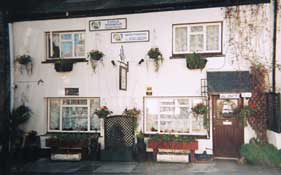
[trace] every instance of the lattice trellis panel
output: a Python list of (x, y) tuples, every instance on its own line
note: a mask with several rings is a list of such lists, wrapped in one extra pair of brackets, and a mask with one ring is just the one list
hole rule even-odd
[(121, 147), (126, 147), (133, 146), (134, 142), (134, 137), (133, 118), (117, 115), (119, 116), (111, 116), (107, 118), (106, 117), (104, 121), (105, 135), (105, 149), (109, 149)]

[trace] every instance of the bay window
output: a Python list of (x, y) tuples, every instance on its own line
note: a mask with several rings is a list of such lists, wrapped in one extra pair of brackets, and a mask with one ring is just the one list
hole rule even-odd
[(100, 98), (48, 98), (48, 131), (59, 131), (63, 132), (68, 131), (72, 131), (87, 132), (94, 131), (96, 132), (100, 130), (100, 121), (98, 117), (94, 115), (94, 111), (100, 106)]
[(200, 117), (193, 115), (191, 108), (197, 104), (206, 102), (202, 97), (146, 97), (144, 100), (144, 127), (145, 133), (150, 134), (174, 134), (197, 135), (207, 135), (207, 130), (203, 127), (204, 120), (203, 122), (203, 117)]
[(84, 58), (85, 56), (85, 32), (83, 31), (76, 31), (74, 32), (47, 32), (46, 35), (46, 42), (47, 50), (46, 56), (47, 54), (47, 59), (70, 58)]
[(190, 54), (194, 52), (199, 53), (221, 53), (222, 51), (222, 45), (221, 43), (222, 39), (221, 35), (222, 29), (222, 23), (218, 22), (214, 23), (209, 23), (187, 24), (179, 24), (173, 25), (173, 54)]

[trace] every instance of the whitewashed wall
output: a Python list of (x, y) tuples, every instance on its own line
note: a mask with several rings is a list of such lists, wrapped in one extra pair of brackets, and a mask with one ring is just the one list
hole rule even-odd
[[(200, 96), (200, 80), (206, 77), (206, 71), (248, 70), (249, 64), (243, 61), (238, 63), (232, 60), (231, 52), (228, 48), (228, 27), (225, 22), (224, 8), (212, 8), (208, 9), (203, 9), (137, 14), (113, 16), (84, 18), (19, 22), (13, 23), (14, 49), (14, 55), (29, 54), (34, 58), (34, 65), (33, 74), (29, 76), (16, 70), (15, 73), (15, 83), (17, 87), (15, 90), (15, 106), (22, 104), (23, 101), (32, 108), (34, 116), (24, 127), (28, 130), (35, 130), (44, 135), (47, 131), (46, 97), (64, 97), (64, 87), (76, 87), (80, 89), (80, 97), (101, 97), (101, 105), (106, 105), (113, 110), (114, 114), (121, 114), (124, 109), (128, 107), (135, 107), (143, 109), (143, 99), (147, 86), (153, 87), (153, 96)], [(215, 21), (223, 21), (223, 55), (220, 57), (209, 57), (207, 66), (203, 71), (197, 70), (190, 70), (186, 68), (184, 59), (169, 59), (172, 54), (172, 24), (183, 23), (191, 23), (211, 22)], [(54, 64), (42, 64), (41, 62), (45, 60), (45, 46), (44, 33), (48, 31), (66, 31), (69, 30), (86, 30), (86, 52), (94, 49), (98, 49), (105, 53), (104, 65), (99, 65), (95, 73), (93, 73), (90, 63), (78, 63), (74, 64), (73, 71), (69, 73), (57, 73), (54, 69)], [(111, 31), (102, 31), (90, 32), (88, 29), (89, 20), (104, 19), (111, 19), (114, 18), (127, 18), (127, 31), (150, 30), (150, 42), (113, 44), (110, 42), (111, 38)], [(113, 67), (110, 61), (118, 59), (121, 45), (123, 45), (126, 57), (130, 64), (128, 76), (128, 91), (119, 91), (119, 71), (118, 67)], [(165, 59), (163, 64), (157, 74), (154, 70), (153, 62), (148, 60), (146, 54), (151, 47), (159, 47)], [(212, 154), (212, 131), (211, 138), (199, 141), (199, 152), (206, 150)], [(261, 54), (271, 55), (271, 38), (264, 35), (261, 39), (264, 46), (268, 52), (261, 51)], [(270, 15), (271, 5), (265, 5), (267, 15)], [(138, 61), (144, 57), (146, 62), (138, 66)], [(251, 138), (251, 134), (246, 128), (245, 133), (248, 134), (245, 138)], [(37, 80), (42, 79), (45, 83), (38, 85)]]

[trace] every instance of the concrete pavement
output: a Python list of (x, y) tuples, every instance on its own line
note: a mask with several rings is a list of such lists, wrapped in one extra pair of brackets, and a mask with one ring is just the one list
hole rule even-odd
[(281, 175), (281, 169), (275, 168), (266, 167), (250, 165), (239, 165), (236, 161), (224, 160), (215, 160), (208, 163), (192, 163), (186, 164), (182, 163), (168, 163), (146, 162), (95, 162), (91, 161), (69, 162), (49, 161), (51, 160), (42, 159), (34, 163), (29, 163), (17, 170), (15, 169), (13, 170), (14, 174), (23, 175), (49, 175), (53, 174), (74, 175), (108, 175), (112, 174), (137, 175)]

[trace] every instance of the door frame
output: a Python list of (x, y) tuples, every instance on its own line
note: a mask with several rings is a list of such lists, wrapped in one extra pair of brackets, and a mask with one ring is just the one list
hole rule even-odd
[[(216, 104), (216, 100), (220, 99), (219, 98), (219, 94), (210, 94), (209, 97), (210, 95), (211, 102), (211, 106), (212, 112), (211, 110), (212, 124), (212, 137), (213, 149), (213, 153), (214, 157), (216, 157), (215, 152), (216, 148), (215, 143), (215, 116)], [(242, 145), (244, 142), (245, 133), (244, 130), (244, 126), (241, 130), (242, 134), (242, 138), (241, 136)], [(244, 104), (244, 99), (240, 97), (239, 100), (241, 100), (240, 105), (243, 106)], [(227, 157), (226, 155), (226, 158), (237, 158), (235, 157)], [(221, 157), (223, 156), (219, 156), (217, 157)]]

